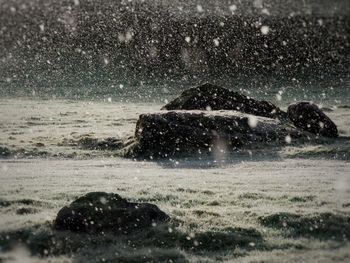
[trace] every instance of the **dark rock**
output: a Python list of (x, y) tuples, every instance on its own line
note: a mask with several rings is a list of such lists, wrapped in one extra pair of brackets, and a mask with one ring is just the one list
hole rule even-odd
[(104, 231), (102, 230), (120, 231), (127, 233), (135, 229), (148, 227), (155, 223), (159, 223), (167, 221), (170, 218), (156, 206), (148, 203), (131, 203), (116, 194), (100, 192), (92, 192), (80, 197), (69, 205), (61, 209), (58, 213), (54, 223), (55, 228), (61, 230), (67, 230), (87, 232)]
[(300, 102), (295, 104), (290, 105), (287, 112), (288, 116), (295, 126), (311, 133), (328, 137), (338, 137), (338, 132), (337, 127), (331, 119), (316, 105), (309, 102)]
[(214, 110), (236, 110), (245, 113), (271, 118), (285, 119), (287, 117), (285, 112), (284, 112), (270, 102), (256, 100), (234, 91), (207, 83), (197, 87), (186, 90), (177, 98), (165, 105), (161, 110), (205, 110), (209, 109)]
[(255, 116), (235, 111), (171, 111), (140, 115), (136, 128), (134, 145), (130, 146), (126, 155), (136, 156), (155, 156), (164, 157), (182, 152), (190, 153), (202, 150), (215, 151), (218, 147), (218, 150), (229, 150), (238, 147), (261, 143), (280, 142), (284, 144), (288, 135), (292, 138), (306, 137), (311, 134), (303, 132), (292, 126), (287, 124), (282, 124), (279, 120)]

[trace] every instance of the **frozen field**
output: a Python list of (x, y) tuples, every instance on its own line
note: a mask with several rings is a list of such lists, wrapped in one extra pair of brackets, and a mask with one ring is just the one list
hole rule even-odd
[[(0, 162), (0, 262), (147, 262), (350, 262), (350, 165), (349, 160), (350, 112), (348, 108), (342, 107), (329, 109), (327, 113), (335, 122), (340, 130), (341, 138), (318, 145), (292, 145), (282, 148), (277, 147), (230, 154), (220, 161), (207, 156), (172, 160), (136, 161), (119, 157), (114, 151), (94, 150), (85, 138), (100, 139), (111, 137), (123, 138), (132, 134), (138, 114), (158, 110), (161, 105), (147, 104), (125, 104), (109, 102), (79, 102), (75, 101), (0, 99), (0, 144), (2, 151)], [(129, 200), (154, 203), (171, 216), (172, 222), (147, 231), (126, 236), (117, 236), (110, 233), (93, 236), (52, 231), (49, 226), (60, 208), (82, 195), (93, 190), (117, 193)], [(13, 241), (23, 239), (21, 245)]]

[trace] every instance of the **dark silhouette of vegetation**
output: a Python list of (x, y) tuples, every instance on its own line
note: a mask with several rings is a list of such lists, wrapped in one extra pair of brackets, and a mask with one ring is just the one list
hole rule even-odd
[[(56, 85), (66, 86), (91, 83), (91, 78), (100, 83), (96, 78), (107, 79), (114, 77), (134, 79), (141, 73), (151, 77), (159, 74), (164, 77), (172, 75), (225, 74), (252, 73), (256, 74), (270, 72), (289, 75), (303, 72), (321, 73), (348, 72), (350, 65), (350, 16), (293, 15), (287, 16), (248, 15), (240, 14), (235, 15), (191, 14), (186, 16), (173, 13), (164, 6), (145, 2), (83, 1), (77, 6), (71, 1), (46, 1), (39, 0), (30, 2), (22, 1), (14, 1), (2, 4), (0, 8), (0, 24), (4, 25), (0, 30), (1, 82), (5, 86), (12, 82), (25, 86)], [(267, 35), (260, 30), (265, 25), (269, 28)]]
[(229, 228), (222, 231), (212, 231), (193, 233), (188, 233), (181, 231), (174, 224), (162, 224), (154, 227), (141, 230), (127, 235), (114, 233), (109, 231), (95, 234), (78, 233), (69, 231), (58, 231), (53, 229), (50, 224), (37, 226), (6, 232), (0, 233), (0, 245), (3, 251), (8, 251), (19, 244), (26, 245), (32, 254), (38, 256), (52, 256), (63, 255), (74, 256), (76, 262), (85, 262), (91, 259), (91, 252), (93, 251), (93, 261), (101, 257), (109, 259), (113, 262), (147, 262), (151, 261), (158, 262), (169, 262), (170, 259), (174, 262), (187, 262), (187, 260), (181, 251), (210, 256), (210, 253), (228, 250), (232, 253), (237, 249), (242, 249), (248, 251), (258, 249), (264, 249), (268, 248), (261, 234), (256, 229)]
[(259, 218), (260, 223), (265, 226), (280, 229), (285, 230), (287, 234), (296, 237), (311, 237), (320, 239), (349, 240), (350, 236), (350, 217), (337, 214), (327, 213), (323, 213), (313, 216), (306, 216), (289, 213), (277, 213), (268, 216)]

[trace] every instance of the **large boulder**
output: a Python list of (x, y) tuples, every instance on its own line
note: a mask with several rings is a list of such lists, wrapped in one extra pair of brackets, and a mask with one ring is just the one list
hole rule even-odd
[(169, 217), (155, 205), (147, 203), (135, 203), (129, 202), (116, 194), (100, 192), (91, 192), (77, 199), (68, 206), (63, 207), (58, 213), (54, 223), (54, 228), (61, 230), (67, 230), (84, 232), (107, 231), (105, 230), (120, 231), (127, 233), (135, 229), (147, 227), (151, 226), (154, 223), (159, 223), (167, 221)]
[(165, 105), (161, 110), (205, 110), (209, 109), (214, 110), (234, 110), (250, 114), (271, 118), (277, 118), (282, 119), (286, 118), (286, 113), (281, 110), (276, 106), (269, 102), (256, 100), (248, 97), (240, 93), (208, 83), (203, 85), (186, 90), (177, 98)]
[(291, 138), (308, 138), (309, 133), (306, 133), (288, 124), (283, 124), (279, 120), (251, 115), (235, 111), (172, 111), (162, 112), (140, 115), (139, 119), (136, 126), (135, 137), (135, 141), (127, 150), (126, 155), (136, 156), (165, 157), (179, 153), (186, 153), (217, 150), (228, 150), (243, 146), (262, 143), (280, 143), (285, 144)]
[(312, 103), (308, 102), (300, 102), (295, 104), (289, 105), (287, 113), (289, 118), (293, 123), (297, 127), (314, 134), (329, 137), (338, 137), (338, 132), (337, 127), (333, 121), (316, 105)]

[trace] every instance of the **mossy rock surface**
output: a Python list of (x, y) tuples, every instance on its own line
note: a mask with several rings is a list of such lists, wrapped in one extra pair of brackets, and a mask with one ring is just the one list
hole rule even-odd
[(62, 230), (68, 230), (84, 232), (107, 231), (105, 230), (120, 231), (127, 233), (135, 229), (143, 228), (151, 226), (155, 224), (168, 221), (169, 217), (155, 205), (147, 203), (132, 203), (121, 197), (117, 194), (100, 192), (92, 192), (81, 197), (59, 211), (54, 222), (54, 228)]

